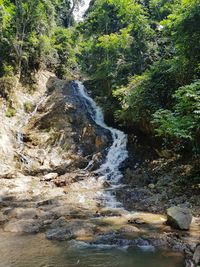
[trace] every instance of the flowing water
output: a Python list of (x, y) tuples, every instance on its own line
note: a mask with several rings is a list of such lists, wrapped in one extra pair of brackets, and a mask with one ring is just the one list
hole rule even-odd
[[(113, 142), (111, 146), (108, 151), (106, 158), (104, 162), (96, 172), (99, 176), (98, 180), (100, 181), (109, 182), (111, 186), (110, 187), (110, 192), (109, 189), (103, 197), (104, 199), (104, 203), (107, 208), (117, 208), (121, 204), (117, 202), (112, 193), (112, 189), (117, 186), (119, 186), (119, 182), (122, 177), (122, 174), (119, 169), (121, 164), (128, 158), (127, 143), (127, 136), (121, 131), (113, 128), (106, 125), (104, 121), (104, 116), (102, 111), (100, 107), (96, 103), (87, 93), (83, 84), (77, 81), (77, 85), (79, 92), (80, 96), (85, 100), (85, 104), (88, 111), (93, 120), (97, 125), (106, 130), (110, 132), (112, 137)], [(91, 164), (91, 161), (88, 165), (88, 168)]]
[[(71, 267), (75, 266), (86, 267), (152, 267), (183, 267), (183, 257), (180, 253), (176, 253), (168, 251), (161, 251), (157, 250), (147, 241), (141, 239), (141, 245), (133, 245), (132, 241), (127, 239), (117, 239), (114, 233), (120, 227), (127, 222), (129, 214), (116, 199), (114, 194), (115, 188), (121, 186), (120, 181), (122, 174), (120, 171), (120, 165), (128, 158), (127, 145), (127, 136), (121, 131), (108, 126), (104, 123), (104, 117), (102, 111), (91, 97), (87, 93), (81, 82), (76, 82), (76, 88), (80, 99), (90, 115), (94, 123), (103, 129), (109, 132), (112, 137), (112, 145), (108, 148), (106, 158), (95, 174), (89, 172), (89, 167), (94, 163), (90, 162), (86, 168), (81, 171), (84, 179), (69, 186), (69, 190), (65, 193), (67, 198), (59, 199), (68, 207), (79, 208), (82, 213), (89, 210), (88, 214), (94, 214), (99, 202), (105, 209), (119, 211), (124, 216), (118, 217), (93, 217), (87, 216), (86, 221), (99, 225), (98, 228), (106, 233), (98, 236), (92, 236), (92, 241), (80, 239), (64, 242), (50, 241), (46, 240), (43, 234), (33, 235), (19, 235), (0, 232), (0, 257), (1, 255), (0, 267)], [(104, 188), (105, 181), (109, 186), (109, 188)], [(23, 135), (20, 139), (23, 143)], [(38, 105), (34, 112), (37, 112)], [(157, 217), (155, 223), (157, 226)]]
[(111, 133), (113, 141), (113, 144), (109, 149), (104, 165), (103, 163), (97, 172), (98, 173), (104, 176), (107, 181), (111, 181), (113, 185), (113, 183), (117, 184), (122, 177), (122, 175), (120, 171), (119, 170), (120, 165), (125, 161), (128, 156), (128, 153), (126, 148), (127, 144), (127, 136), (121, 131), (108, 126), (105, 124), (104, 119), (103, 113), (101, 109), (95, 102), (87, 93), (85, 89), (83, 84), (81, 82), (77, 82), (78, 87), (80, 95), (86, 100), (86, 104), (89, 112), (92, 118), (96, 124), (102, 128), (107, 130)]
[(1, 239), (0, 246), (0, 254), (1, 256), (0, 267), (75, 267), (73, 266), (82, 267), (156, 267), (183, 267), (183, 259), (180, 254), (167, 251), (163, 252), (159, 251), (155, 252), (148, 251), (144, 253), (142, 250), (129, 248), (127, 250), (110, 246), (98, 246), (88, 247), (80, 242), (73, 241), (69, 242), (54, 242), (46, 240), (42, 235), (32, 236), (23, 235), (19, 236), (12, 234), (8, 234), (5, 233), (0, 235)]

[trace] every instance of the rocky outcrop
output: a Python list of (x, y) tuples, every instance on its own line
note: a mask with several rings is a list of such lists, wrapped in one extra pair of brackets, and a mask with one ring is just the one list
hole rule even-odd
[[(16, 163), (16, 171), (8, 170), (0, 174), (0, 224), (4, 231), (18, 233), (32, 233), (45, 232), (48, 239), (63, 240), (77, 239), (82, 240), (92, 240), (91, 244), (98, 238), (100, 243), (123, 246), (127, 245), (140, 246), (146, 249), (153, 248), (149, 242), (151, 235), (155, 236), (156, 226), (160, 233), (164, 229), (171, 230), (169, 226), (163, 225), (163, 217), (149, 222), (139, 217), (129, 217), (127, 213), (122, 214), (122, 210), (105, 209), (104, 200), (112, 183), (98, 178), (98, 172), (94, 172), (105, 158), (106, 149), (111, 143), (110, 133), (98, 126), (88, 114), (85, 101), (79, 95), (75, 83), (51, 77), (48, 81), (44, 100), (38, 108), (37, 113), (33, 113), (22, 130), (23, 143), (20, 150), (12, 158), (12, 164)], [(137, 177), (146, 188), (138, 190), (135, 187), (133, 191), (122, 188), (117, 189), (119, 193), (115, 191), (110, 194), (120, 195), (124, 202), (131, 204), (130, 209), (138, 210), (136, 204), (138, 200), (142, 200), (142, 209), (151, 207), (148, 202), (152, 200), (152, 211), (157, 212), (160, 201), (154, 197), (158, 184), (149, 175), (142, 173), (135, 173), (131, 168), (126, 170), (126, 175), (131, 179)], [(177, 240), (171, 248), (183, 251), (185, 247)], [(159, 237), (155, 237), (155, 246), (160, 247), (161, 233)], [(168, 247), (168, 236), (162, 245)], [(9, 131), (15, 143), (17, 137)], [(18, 149), (17, 145), (12, 147), (12, 152)], [(9, 143), (4, 134), (4, 139), (9, 148)], [(131, 240), (123, 237), (130, 236)], [(141, 237), (135, 241), (134, 237)]]
[(174, 228), (184, 230), (188, 230), (192, 221), (192, 215), (189, 209), (177, 207), (178, 206), (175, 206), (168, 209), (167, 210), (167, 224), (173, 227)]
[[(62, 175), (78, 168), (84, 169), (95, 154), (100, 152), (103, 153), (110, 141), (107, 133), (94, 123), (88, 114), (86, 106), (83, 100), (79, 95), (75, 83), (67, 81), (63, 81), (56, 78), (50, 78), (47, 84), (48, 91), (46, 100), (45, 100), (35, 116), (31, 118), (31, 119), (25, 128), (25, 145), (22, 153), (29, 159), (29, 164), (31, 161), (31, 174), (36, 175), (41, 173), (44, 175), (54, 172)], [(27, 166), (25, 166), (26, 172), (30, 173)]]
[(59, 219), (52, 223), (52, 224), (46, 233), (46, 237), (49, 239), (54, 240), (68, 240), (73, 238), (77, 238), (89, 236), (93, 236), (94, 232), (94, 225), (85, 221), (81, 221), (79, 220), (75, 221), (67, 222), (64, 217), (60, 217)]

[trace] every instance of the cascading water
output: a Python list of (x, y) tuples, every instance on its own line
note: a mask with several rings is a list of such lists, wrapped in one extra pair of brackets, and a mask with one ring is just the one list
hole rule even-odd
[[(104, 119), (103, 113), (101, 109), (95, 102), (87, 93), (84, 86), (81, 82), (78, 81), (76, 82), (80, 96), (85, 100), (85, 103), (89, 113), (96, 124), (104, 129), (108, 130), (112, 136), (113, 142), (107, 154), (105, 161), (96, 172), (100, 176), (98, 179), (103, 181), (107, 181), (111, 184), (111, 188), (117, 185), (122, 177), (122, 173), (120, 171), (120, 165), (126, 160), (128, 156), (127, 145), (127, 136), (121, 131), (108, 126), (105, 124)], [(113, 195), (108, 191), (103, 197), (107, 207), (114, 208), (120, 205), (115, 199)], [(92, 165), (90, 162), (88, 166)]]

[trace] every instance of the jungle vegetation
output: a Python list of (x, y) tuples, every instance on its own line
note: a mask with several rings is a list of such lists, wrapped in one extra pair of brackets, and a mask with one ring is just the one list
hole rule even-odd
[(0, 0), (0, 94), (7, 99), (11, 90), (14, 76), (26, 83), (34, 83), (34, 73), (45, 68), (55, 72), (61, 78), (72, 78), (77, 71), (90, 80), (91, 87), (97, 100), (102, 106), (106, 114), (112, 114), (115, 121), (126, 129), (137, 129), (153, 137), (157, 136), (162, 139), (164, 144), (177, 152), (188, 152), (197, 157), (200, 152), (200, 17), (200, 0), (92, 0), (83, 22), (75, 23), (73, 16), (73, 11), (81, 1), (57, 0)]

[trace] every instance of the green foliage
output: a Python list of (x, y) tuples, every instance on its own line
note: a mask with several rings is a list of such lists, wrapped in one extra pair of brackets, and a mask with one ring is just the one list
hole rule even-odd
[(8, 100), (9, 98), (9, 94), (10, 96), (13, 91), (16, 83), (16, 82), (14, 78), (12, 77), (4, 77), (0, 78), (0, 96), (6, 98)]
[(6, 117), (9, 117), (10, 118), (15, 116), (16, 114), (16, 109), (12, 107), (8, 107), (6, 113)]
[(107, 109), (105, 102), (110, 106), (109, 110), (114, 112), (116, 119), (126, 127), (134, 127), (151, 135), (155, 133), (165, 139), (165, 141), (179, 143), (183, 146), (191, 143), (190, 148), (198, 148), (199, 130), (199, 82), (195, 82), (200, 78), (200, 0), (141, 0), (137, 1), (127, 0), (97, 0), (92, 2), (85, 21), (79, 24), (78, 29), (81, 34), (81, 41), (79, 57), (83, 71), (91, 77), (95, 94), (99, 97), (99, 102)]
[(165, 60), (167, 61), (162, 61), (155, 64), (147, 71), (143, 75), (139, 76), (135, 76), (129, 80), (128, 85), (119, 88), (113, 92), (114, 96), (117, 97), (121, 104), (121, 110), (116, 113), (118, 119), (125, 122), (139, 122), (142, 120), (151, 120), (151, 116), (157, 109), (169, 107), (172, 101), (172, 94), (175, 90), (177, 85), (176, 82), (176, 78), (178, 74), (178, 70), (171, 67), (171, 61)]
[(74, 38), (74, 30), (70, 28), (68, 29), (59, 27), (57, 28), (56, 28), (53, 36), (52, 39), (53, 46), (57, 52), (59, 64), (56, 67), (56, 72), (57, 76), (63, 78), (67, 78), (69, 79), (73, 77), (73, 72), (75, 72), (77, 68), (76, 51), (76, 46)]
[(9, 77), (13, 76), (14, 70), (12, 66), (10, 65), (8, 65), (4, 64), (3, 67), (4, 77)]
[(174, 43), (176, 50), (176, 54), (180, 57), (184, 57), (188, 64), (188, 77), (190, 74), (192, 78), (197, 78), (197, 74), (200, 74), (198, 70), (199, 66), (200, 58), (200, 29), (199, 25), (200, 21), (200, 5), (199, 0), (182, 0), (180, 5), (176, 8), (175, 8), (173, 13), (169, 15), (168, 19), (162, 22), (162, 23), (167, 29)]
[(148, 6), (151, 17), (151, 19), (157, 22), (159, 22), (166, 18), (167, 18), (167, 16), (171, 14), (173, 11), (176, 5), (178, 5), (179, 7), (180, 1), (181, 0), (150, 0)]
[(47, 1), (39, 0), (18, 0), (14, 1), (8, 0), (0, 0), (0, 76), (6, 75), (9, 71), (3, 66), (11, 66), (13, 74), (19, 74), (20, 79), (27, 80), (27, 76), (31, 76), (31, 73), (37, 71), (38, 69), (47, 67), (53, 70), (63, 64), (64, 59), (62, 58), (59, 45), (62, 46), (62, 54), (68, 53), (70, 46), (70, 53), (68, 56), (68, 60), (64, 62), (65, 67), (69, 62), (71, 57), (74, 62), (74, 54), (72, 51), (72, 35), (68, 39), (69, 35), (66, 28), (60, 28), (59, 32), (63, 31), (62, 36), (66, 34), (67, 38), (63, 44), (59, 43), (63, 40), (55, 37), (58, 36), (58, 26), (67, 26), (69, 23), (69, 19), (72, 20), (72, 9), (76, 8), (80, 1), (78, 0), (73, 0), (72, 3), (68, 0), (52, 0), (54, 1), (46, 0)]
[(33, 111), (33, 104), (30, 102), (25, 102), (24, 105), (24, 109), (26, 113), (29, 113)]
[(105, 95), (108, 97), (108, 102), (116, 103), (112, 95), (112, 90), (126, 83), (130, 75), (140, 74), (149, 66), (154, 56), (156, 58), (155, 47), (152, 43), (154, 36), (154, 32), (151, 28), (148, 22), (148, 16), (143, 6), (130, 0), (123, 1), (121, 0), (99, 0), (94, 2), (86, 19), (79, 27), (79, 29), (83, 35), (79, 57), (83, 71), (99, 84), (99, 88), (96, 92), (98, 96)]
[(186, 140), (191, 142), (195, 150), (200, 149), (200, 141), (199, 143), (200, 137), (200, 80), (189, 85), (179, 88), (174, 95), (175, 101), (175, 105), (173, 111), (160, 109), (154, 115), (154, 123), (158, 125), (156, 132), (158, 136), (165, 136), (165, 138), (173, 138)]
[[(199, 130), (199, 103), (200, 55), (200, 0), (140, 0), (136, 1), (130, 0), (98, 0), (92, 1), (85, 20), (74, 27), (68, 27), (73, 25), (73, 11), (82, 0), (45, 0), (18, 0), (14, 1), (8, 0), (0, 0), (0, 77), (0, 95), (8, 99), (14, 86), (11, 77), (17, 73), (23, 81), (28, 78), (32, 80), (33, 73), (41, 68), (47, 68), (55, 72), (58, 77), (72, 79), (79, 69), (79, 63), (83, 72), (92, 79), (92, 87), (98, 100), (104, 107), (107, 114), (114, 113), (117, 120), (125, 126), (136, 127), (151, 134), (156, 133), (167, 141), (186, 144), (191, 143), (193, 148), (198, 148)], [(23, 108), (29, 110), (29, 104)]]

